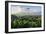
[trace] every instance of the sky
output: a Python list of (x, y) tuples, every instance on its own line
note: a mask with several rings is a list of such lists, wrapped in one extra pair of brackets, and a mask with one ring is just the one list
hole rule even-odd
[(28, 12), (26, 11), (31, 12), (41, 12), (41, 6), (30, 6), (18, 5), (12, 5), (11, 8), (12, 14), (21, 12), (22, 11), (23, 11)]

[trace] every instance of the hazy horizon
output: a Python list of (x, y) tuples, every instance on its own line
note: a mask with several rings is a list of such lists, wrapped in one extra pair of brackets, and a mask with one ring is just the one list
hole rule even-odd
[(11, 14), (30, 14), (37, 15), (41, 15), (41, 6), (29, 6), (17, 5), (11, 5)]

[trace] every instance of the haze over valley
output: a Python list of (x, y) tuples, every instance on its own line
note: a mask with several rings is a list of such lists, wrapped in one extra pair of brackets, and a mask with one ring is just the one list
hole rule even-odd
[(12, 6), (11, 11), (12, 11), (11, 14), (13, 15), (20, 16), (29, 15), (33, 15), (33, 16), (37, 15), (37, 16), (41, 15), (41, 7), (39, 6)]

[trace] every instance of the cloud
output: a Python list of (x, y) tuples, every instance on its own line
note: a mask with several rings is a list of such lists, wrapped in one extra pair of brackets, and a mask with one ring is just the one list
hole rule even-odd
[(14, 14), (18, 13), (22, 11), (20, 6), (13, 6), (11, 10), (12, 10), (12, 14)]

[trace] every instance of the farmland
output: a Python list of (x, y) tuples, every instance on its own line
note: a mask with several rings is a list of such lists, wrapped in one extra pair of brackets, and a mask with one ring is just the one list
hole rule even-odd
[(11, 28), (32, 28), (41, 27), (41, 16), (36, 16), (38, 15), (34, 16), (28, 15), (23, 16), (19, 17), (21, 16), (17, 17), (16, 15), (11, 15)]

